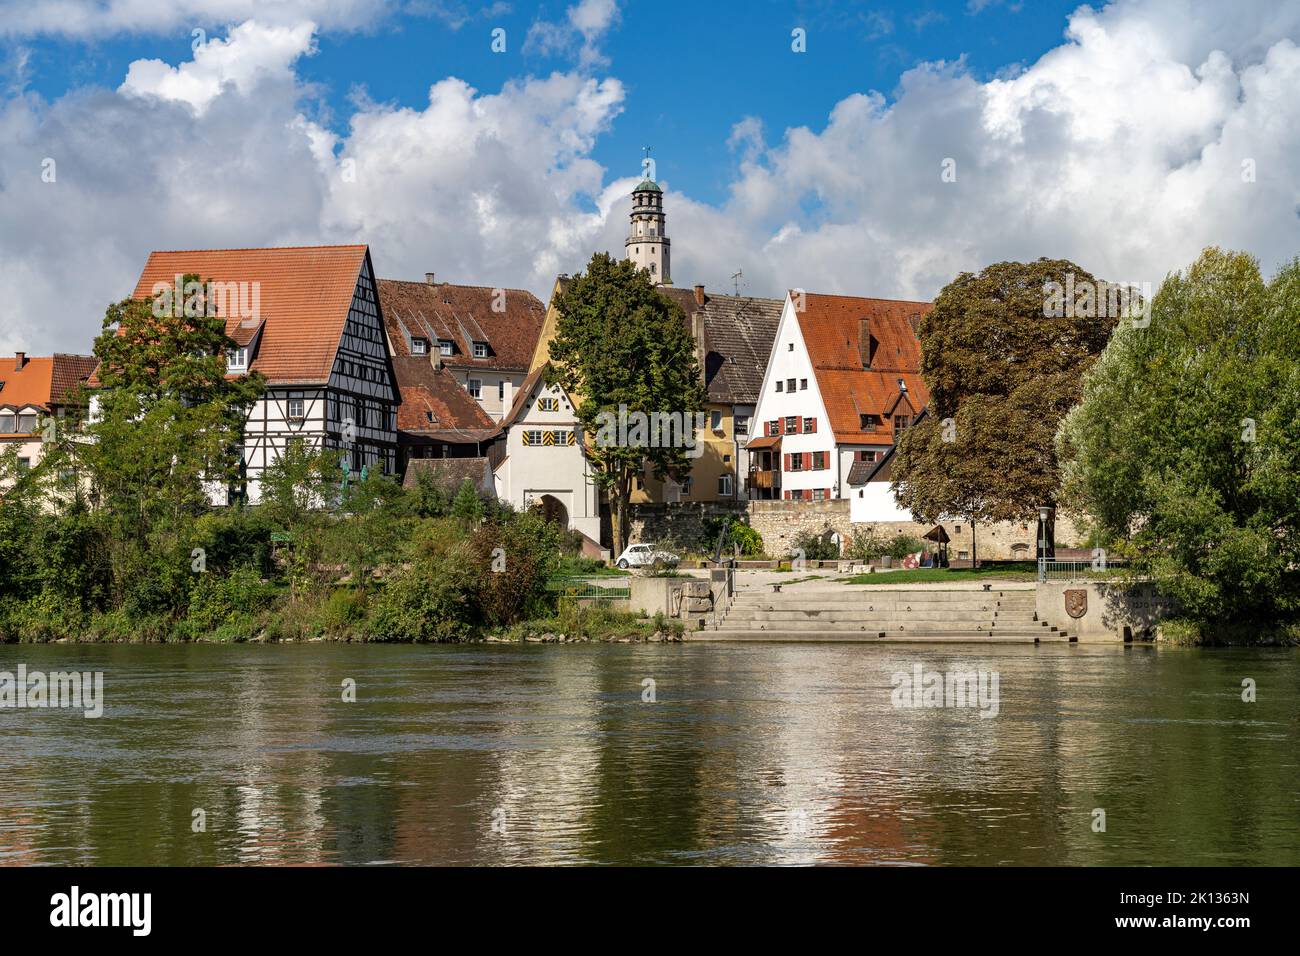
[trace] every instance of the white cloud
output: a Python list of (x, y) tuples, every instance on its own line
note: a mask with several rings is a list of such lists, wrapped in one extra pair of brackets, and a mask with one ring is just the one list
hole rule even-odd
[(608, 31), (618, 23), (620, 15), (615, 0), (581, 0), (567, 9), (564, 22), (558, 23), (542, 20), (534, 22), (528, 32), (523, 49), (525, 53), (534, 53), (544, 56), (568, 55), (576, 46), (579, 65), (583, 67), (607, 66), (609, 62), (599, 49), (599, 45)]
[[(1007, 258), (1067, 256), (1106, 279), (1156, 282), (1211, 243), (1253, 251), (1268, 269), (1300, 251), (1300, 46), (1300, 7), (1218, 9), (1177, 0), (1125, 0), (1101, 11), (1079, 8), (1061, 45), (1028, 67), (982, 82), (963, 63), (927, 64), (905, 73), (890, 99), (868, 90), (843, 96), (823, 123), (766, 135), (760, 118), (740, 116), (718, 135), (732, 148), (736, 168), (723, 205), (701, 203), (664, 183), (676, 283), (730, 290), (730, 275), (742, 268), (751, 294), (779, 294), (788, 287), (884, 296), (931, 297), (958, 272)], [(370, 242), (380, 275), (415, 278), (432, 269), (450, 281), (526, 287), (545, 296), (555, 272), (580, 270), (594, 250), (622, 251), (633, 177), (616, 178), (591, 159), (594, 146), (624, 106), (622, 83), (575, 72), (517, 80), (483, 93), (452, 77), (435, 83), (418, 109), (359, 101), (346, 130), (338, 134), (311, 120), (314, 92), (297, 77), (297, 63), (311, 51), (311, 30), (259, 15), (182, 64), (135, 63), (117, 92), (87, 87), (48, 103), (28, 92), (0, 104), (0, 303), (0, 351), (86, 350), (108, 302), (129, 292), (150, 249), (357, 241)], [(57, 183), (40, 181), (45, 157), (57, 159)], [(956, 160), (957, 181), (941, 182), (943, 159)], [(1243, 160), (1253, 160), (1255, 182), (1242, 181)]]
[[(359, 29), (374, 25), (380, 19), (398, 9), (400, 0), (55, 0), (0, 0), (0, 36), (22, 37), (44, 35), (95, 39), (123, 32), (152, 33), (187, 32), (198, 26), (236, 24), (252, 19), (271, 24), (294, 24), (310, 21), (327, 28)], [(430, 11), (437, 15), (443, 8), (436, 3)]]

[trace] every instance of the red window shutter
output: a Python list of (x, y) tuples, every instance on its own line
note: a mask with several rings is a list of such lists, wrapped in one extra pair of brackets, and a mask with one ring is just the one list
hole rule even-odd
[(803, 455), (802, 465), (805, 470), (812, 470), (812, 453), (808, 452), (804, 452)]
[(782, 457), (783, 463), (782, 471), (790, 471), (790, 453), (784, 453)]
[(808, 430), (812, 433), (816, 433), (817, 429), (817, 422), (815, 418), (810, 419), (811, 428)]
[(810, 501), (812, 500), (812, 489), (804, 489), (803, 495), (805, 500)]

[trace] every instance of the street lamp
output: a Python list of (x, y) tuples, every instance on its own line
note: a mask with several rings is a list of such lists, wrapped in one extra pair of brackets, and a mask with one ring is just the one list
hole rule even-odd
[(1052, 510), (1050, 506), (1038, 506), (1040, 530), (1039, 555), (1039, 580), (1045, 580), (1046, 564), (1047, 557), (1046, 553), (1047, 537), (1047, 522)]

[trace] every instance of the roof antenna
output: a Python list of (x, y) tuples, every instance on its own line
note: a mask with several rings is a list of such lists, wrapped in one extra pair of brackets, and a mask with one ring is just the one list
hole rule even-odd
[(743, 276), (743, 271), (739, 269), (736, 273), (732, 274), (734, 293), (737, 298), (739, 295), (739, 281)]

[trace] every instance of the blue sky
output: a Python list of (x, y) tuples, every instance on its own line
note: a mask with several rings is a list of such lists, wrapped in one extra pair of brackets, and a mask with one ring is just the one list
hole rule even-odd
[[(923, 61), (963, 59), (975, 76), (990, 76), (1032, 62), (1062, 41), (1068, 13), (1082, 4), (1069, 0), (970, 3), (965, 0), (879, 3), (777, 2), (648, 2), (641, 0), (622, 6), (618, 24), (599, 45), (606, 61), (592, 72), (619, 76), (627, 89), (624, 110), (591, 154), (610, 170), (636, 172), (644, 144), (652, 146), (660, 177), (705, 202), (722, 202), (737, 158), (727, 144), (727, 131), (746, 116), (759, 117), (768, 136), (779, 136), (786, 127), (819, 123), (845, 94), (872, 89), (890, 97), (903, 71)], [(523, 41), (534, 21), (562, 21), (566, 3), (517, 3), (455, 23), (434, 15), (392, 14), (366, 32), (323, 32), (315, 55), (301, 61), (299, 76), (320, 86), (328, 126), (343, 134), (359, 90), (375, 101), (402, 107), (422, 108), (431, 83), (453, 75), (484, 91), (495, 91), (511, 78), (569, 68), (573, 51), (523, 51)], [(191, 29), (183, 27), (170, 33), (37, 39), (26, 44), (32, 50), (29, 88), (51, 99), (83, 85), (117, 86), (131, 61), (155, 57), (174, 64), (190, 56)], [(799, 26), (807, 31), (806, 54), (793, 55), (791, 32)], [(492, 53), (490, 30), (506, 29), (507, 53)], [(225, 24), (215, 18), (190, 22), (217, 37)]]
[[(1300, 0), (1112, 0), (1088, 6), (1044, 0), (922, 0), (918, 3), (658, 3), (630, 0), (471, 3), (445, 0), (0, 0), (0, 351), (86, 351), (107, 305), (130, 292), (150, 250), (366, 242), (380, 276), (526, 288), (545, 298), (557, 273), (580, 271), (595, 251), (621, 252), (643, 144), (651, 144), (665, 198), (675, 283), (728, 290), (737, 269), (749, 294), (782, 296), (787, 289), (913, 299), (932, 297), (957, 274), (1003, 260), (1065, 256), (1105, 280), (1156, 284), (1212, 244), (1254, 253), (1267, 273), (1300, 250)], [(806, 29), (806, 53), (791, 51), (793, 28)], [(492, 30), (505, 30), (506, 53), (491, 52)]]

